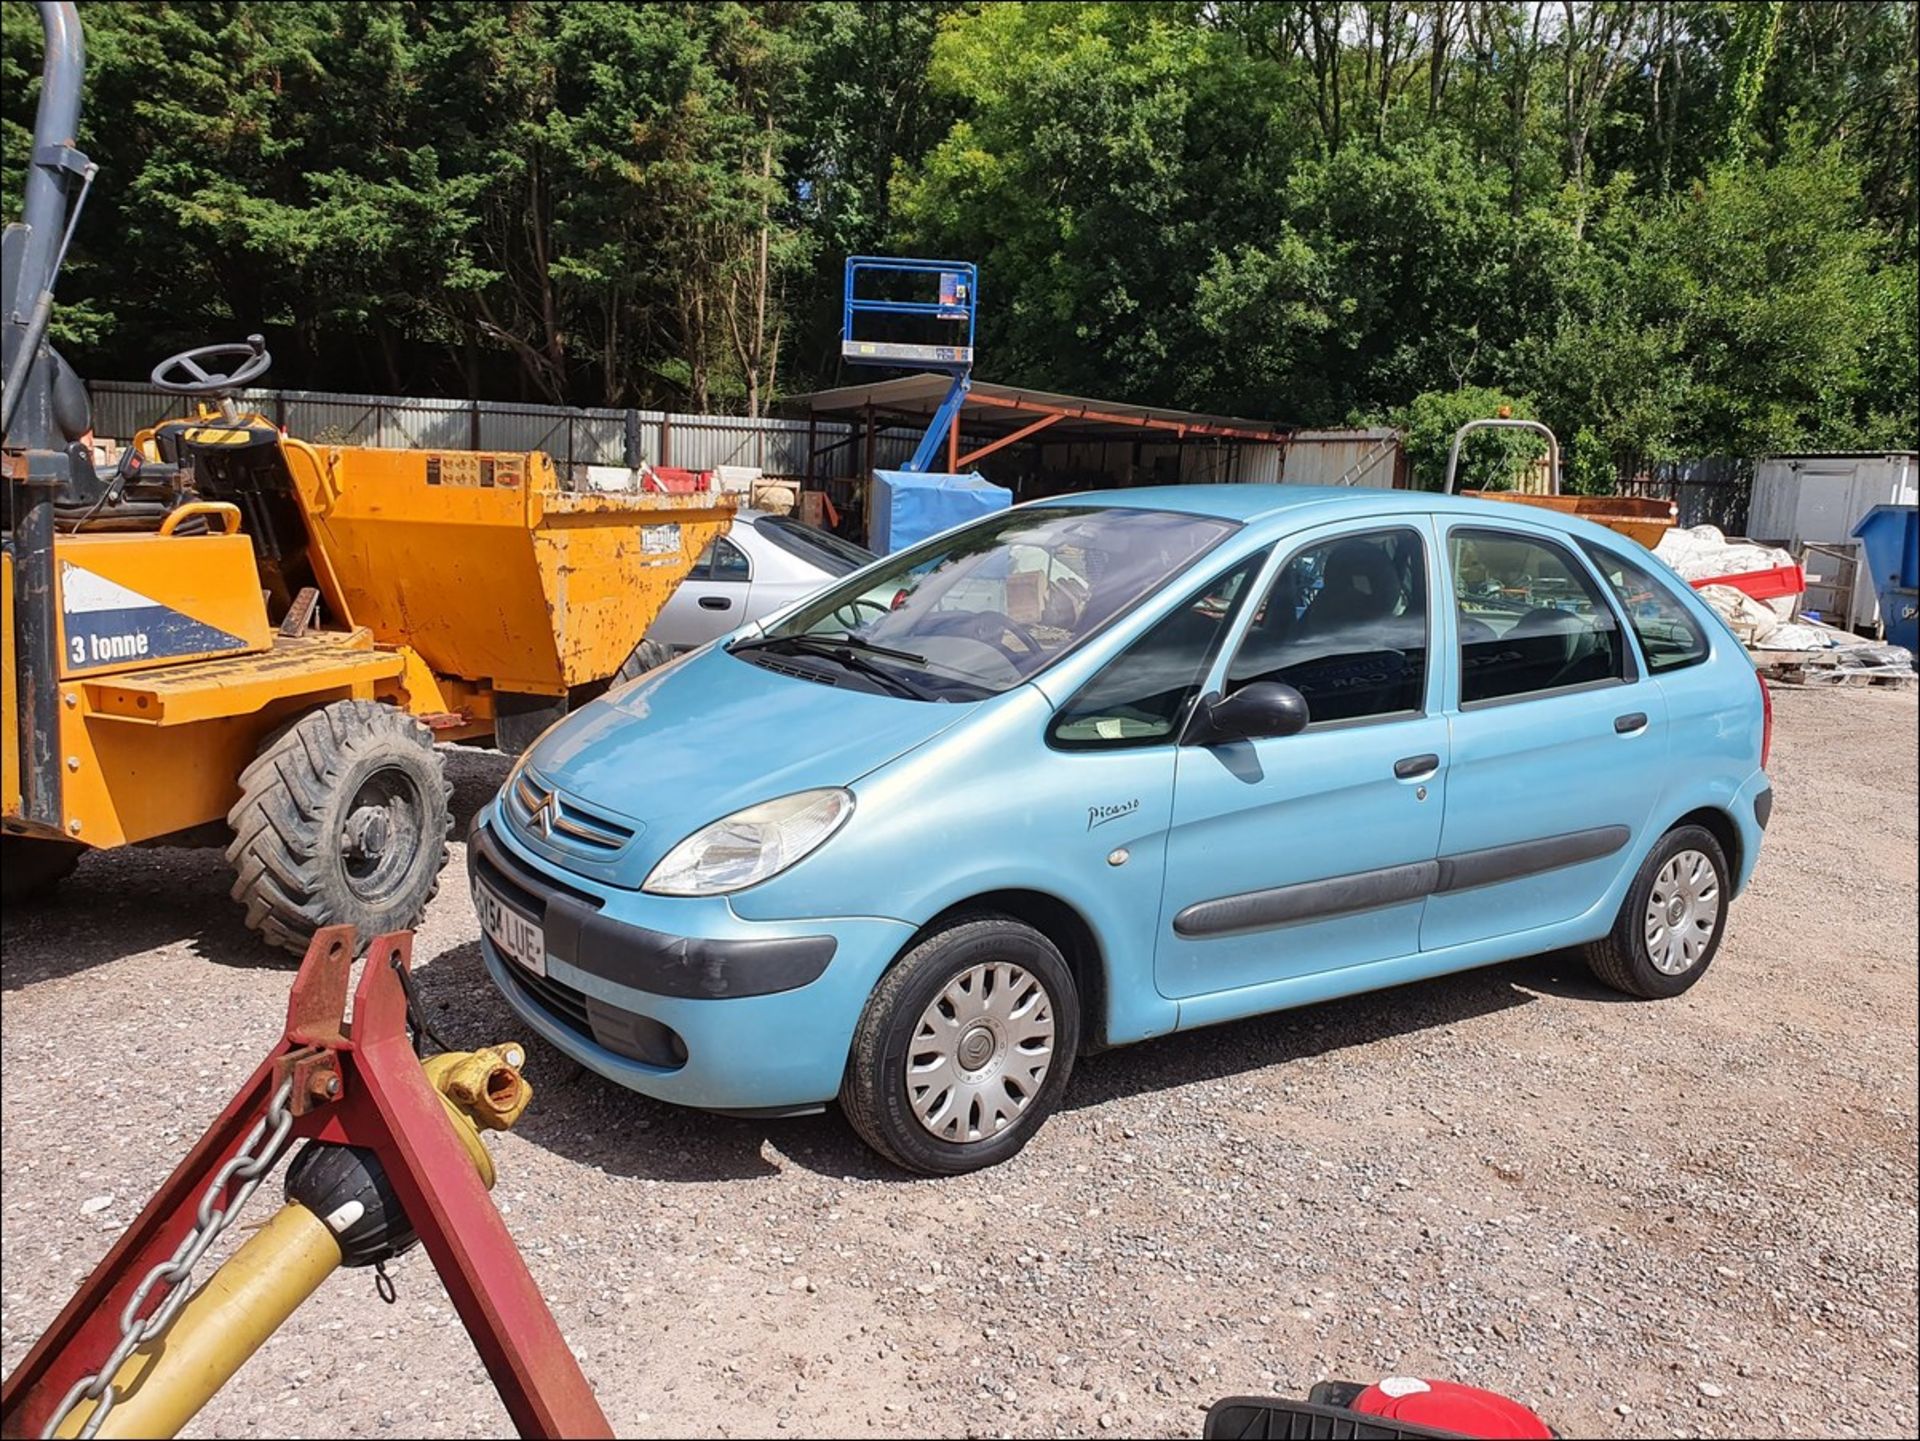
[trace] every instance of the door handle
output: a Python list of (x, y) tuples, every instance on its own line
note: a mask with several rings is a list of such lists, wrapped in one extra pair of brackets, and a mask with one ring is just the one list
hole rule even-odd
[(1396, 778), (1406, 780), (1420, 778), (1431, 775), (1439, 769), (1440, 758), (1437, 754), (1429, 753), (1404, 758), (1396, 762), (1393, 769)]
[(699, 597), (697, 602), (700, 608), (713, 611), (723, 611), (731, 608), (732, 602), (729, 597), (707, 595)]
[(1646, 729), (1649, 720), (1645, 713), (1635, 712), (1616, 717), (1614, 721), (1615, 732), (1623, 735), (1634, 734)]

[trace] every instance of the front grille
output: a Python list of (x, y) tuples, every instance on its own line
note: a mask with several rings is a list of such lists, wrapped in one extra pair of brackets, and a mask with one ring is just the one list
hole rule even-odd
[(472, 846), (470, 856), (472, 866), (497, 893), (515, 904), (536, 920), (543, 920), (545, 913), (545, 893), (561, 893), (594, 910), (602, 909), (603, 899), (544, 873), (524, 867), (496, 841), (492, 843)]
[(595, 1040), (587, 1011), (586, 998), (583, 993), (552, 978), (539, 976), (509, 960), (503, 968), (518, 987), (543, 1010), (584, 1039)]
[(573, 847), (585, 853), (610, 855), (619, 851), (634, 837), (635, 828), (585, 806), (540, 783), (528, 768), (523, 768), (508, 790), (508, 812), (518, 826), (555, 844)]
[(504, 967), (515, 986), (538, 1007), (569, 1030), (603, 1048), (663, 1070), (675, 1070), (687, 1064), (688, 1049), (679, 1034), (661, 1022), (608, 1005), (550, 977), (538, 976), (510, 961)]

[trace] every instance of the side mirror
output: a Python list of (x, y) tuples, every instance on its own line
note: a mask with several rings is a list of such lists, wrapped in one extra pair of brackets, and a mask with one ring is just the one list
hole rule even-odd
[(1302, 731), (1310, 721), (1308, 705), (1302, 694), (1289, 684), (1256, 680), (1223, 697), (1216, 692), (1202, 699), (1189, 729), (1187, 744), (1214, 745), (1232, 741), (1288, 736)]

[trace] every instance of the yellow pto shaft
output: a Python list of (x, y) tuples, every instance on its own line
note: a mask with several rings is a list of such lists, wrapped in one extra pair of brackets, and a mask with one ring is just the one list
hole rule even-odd
[[(174, 1437), (342, 1262), (343, 1252), (335, 1228), (343, 1232), (359, 1212), (321, 1217), (299, 1201), (289, 1201), (208, 1278), (159, 1337), (131, 1353), (111, 1382), (119, 1397), (97, 1434), (104, 1437)], [(445, 1053), (424, 1060), (423, 1067), (485, 1185), (493, 1187), (496, 1169), (478, 1131), (509, 1128), (525, 1110), (532, 1089), (519, 1073), (524, 1049), (511, 1043), (473, 1052)], [(55, 1436), (76, 1437), (86, 1426), (95, 1404), (84, 1401), (65, 1416)]]
[[(186, 1303), (164, 1336), (132, 1352), (113, 1382), (121, 1397), (97, 1434), (120, 1437), (172, 1437), (341, 1263), (341, 1249), (328, 1227), (301, 1204), (288, 1203), (237, 1250)], [(55, 1435), (78, 1436), (94, 1407), (85, 1401), (70, 1412)]]

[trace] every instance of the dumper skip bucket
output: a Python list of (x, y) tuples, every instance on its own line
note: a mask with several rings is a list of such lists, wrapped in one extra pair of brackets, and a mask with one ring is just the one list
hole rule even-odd
[(411, 646), (435, 672), (516, 692), (559, 695), (576, 685), (606, 679), (616, 671), (702, 552), (730, 521), (734, 499), (720, 494), (606, 493), (562, 490), (547, 454), (412, 451), (366, 448), (289, 446), (289, 459), (309, 501), (309, 523), (355, 624), (369, 626), (380, 644)]

